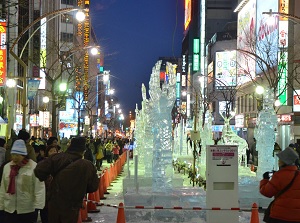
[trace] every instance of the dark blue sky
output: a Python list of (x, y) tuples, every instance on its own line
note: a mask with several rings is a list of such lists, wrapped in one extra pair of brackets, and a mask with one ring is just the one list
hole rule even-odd
[(91, 0), (90, 13), (92, 24), (104, 55), (104, 68), (111, 71), (111, 84), (114, 89), (122, 108), (126, 112), (124, 115), (128, 114), (129, 110), (134, 111), (136, 102), (141, 110), (141, 84), (144, 83), (148, 89), (148, 84), (153, 67), (160, 56), (170, 56), (180, 57), (181, 51), (181, 45), (183, 37), (184, 9), (184, 0)]

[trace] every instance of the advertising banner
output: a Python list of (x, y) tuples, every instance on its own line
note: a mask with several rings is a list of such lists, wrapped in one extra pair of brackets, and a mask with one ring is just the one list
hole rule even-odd
[(236, 86), (236, 51), (224, 51), (222, 52), (216, 52), (215, 61), (215, 74), (216, 72), (215, 79), (215, 85), (217, 89), (224, 89), (228, 87), (232, 87)]
[(6, 56), (7, 52), (6, 43), (7, 43), (6, 38), (6, 29), (7, 23), (5, 22), (0, 22), (0, 38), (1, 42), (0, 49), (0, 86), (4, 86), (6, 80), (7, 60)]
[(28, 100), (33, 100), (38, 90), (40, 82), (40, 80), (28, 80), (27, 89), (27, 94)]

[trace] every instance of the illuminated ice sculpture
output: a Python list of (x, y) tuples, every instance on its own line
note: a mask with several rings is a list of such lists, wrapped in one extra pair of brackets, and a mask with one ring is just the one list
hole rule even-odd
[(254, 136), (256, 140), (256, 149), (258, 152), (258, 161), (257, 174), (257, 178), (261, 179), (264, 172), (268, 171), (272, 171), (274, 168), (274, 164), (275, 160), (273, 156), (273, 153), (275, 141), (275, 129), (277, 128), (278, 122), (276, 114), (273, 106), (274, 104), (274, 93), (268, 87), (263, 96), (263, 109), (259, 112), (257, 120), (257, 125), (254, 131)]
[(175, 94), (176, 80), (176, 65), (167, 62), (168, 77), (168, 81), (164, 82), (160, 88), (160, 70), (161, 60), (155, 66), (156, 70), (152, 73), (149, 84), (149, 89), (150, 99), (153, 105), (152, 109), (151, 118), (154, 139), (153, 144), (153, 157), (152, 190), (156, 192), (160, 192), (172, 189), (173, 168), (172, 165), (172, 126), (171, 111), (174, 105), (175, 100), (176, 96)]

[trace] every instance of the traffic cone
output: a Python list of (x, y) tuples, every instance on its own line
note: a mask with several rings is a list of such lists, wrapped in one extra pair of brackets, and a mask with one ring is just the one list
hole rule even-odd
[(258, 207), (256, 203), (253, 203), (251, 213), (250, 223), (259, 223), (259, 218)]
[(94, 192), (96, 205), (98, 205), (100, 202), (100, 194), (99, 189), (98, 187), (97, 191)]
[(100, 212), (100, 210), (96, 208), (98, 207), (96, 207), (95, 194), (93, 193), (89, 193), (88, 195), (87, 210), (88, 213), (96, 213)]
[(82, 223), (81, 216), (81, 211), (79, 210), (78, 218), (77, 223)]
[(125, 217), (125, 213), (123, 205), (123, 203), (119, 203), (118, 213), (116, 223), (126, 223)]
[(87, 208), (86, 201), (83, 201), (83, 206), (80, 210), (81, 220), (83, 222), (92, 222), (92, 220), (89, 216), (88, 218)]
[(104, 195), (104, 175), (103, 173), (100, 177), (99, 186), (98, 188), (99, 194), (100, 199), (105, 200), (106, 198)]
[(107, 170), (107, 168), (104, 173), (104, 194), (110, 194), (107, 190), (109, 186), (109, 174)]

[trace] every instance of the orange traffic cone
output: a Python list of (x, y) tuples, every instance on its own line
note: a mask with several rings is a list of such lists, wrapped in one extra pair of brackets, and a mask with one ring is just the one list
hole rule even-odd
[(94, 191), (93, 193), (89, 193), (88, 195), (87, 210), (88, 213), (97, 213), (101, 211), (98, 208), (97, 210), (95, 196)]
[(126, 223), (125, 217), (125, 213), (124, 209), (123, 205), (124, 207), (123, 203), (120, 203), (119, 205), (117, 218), (116, 223)]
[(78, 218), (77, 223), (82, 223), (81, 216), (81, 211), (79, 210)]
[(89, 216), (88, 218), (87, 208), (86, 201), (83, 201), (83, 206), (80, 210), (81, 221), (84, 222), (92, 222), (92, 220)]
[(109, 186), (109, 178), (108, 174), (109, 174), (107, 170), (107, 168), (104, 173), (104, 180), (103, 178), (104, 182), (103, 184), (104, 186), (103, 190), (104, 188), (104, 194), (110, 194), (107, 190)]
[(104, 175), (103, 173), (100, 177), (99, 185), (98, 190), (100, 199), (104, 200), (107, 198), (105, 197), (104, 196)]
[(259, 223), (259, 218), (258, 207), (256, 203), (253, 203), (252, 208), (251, 214), (250, 223)]

